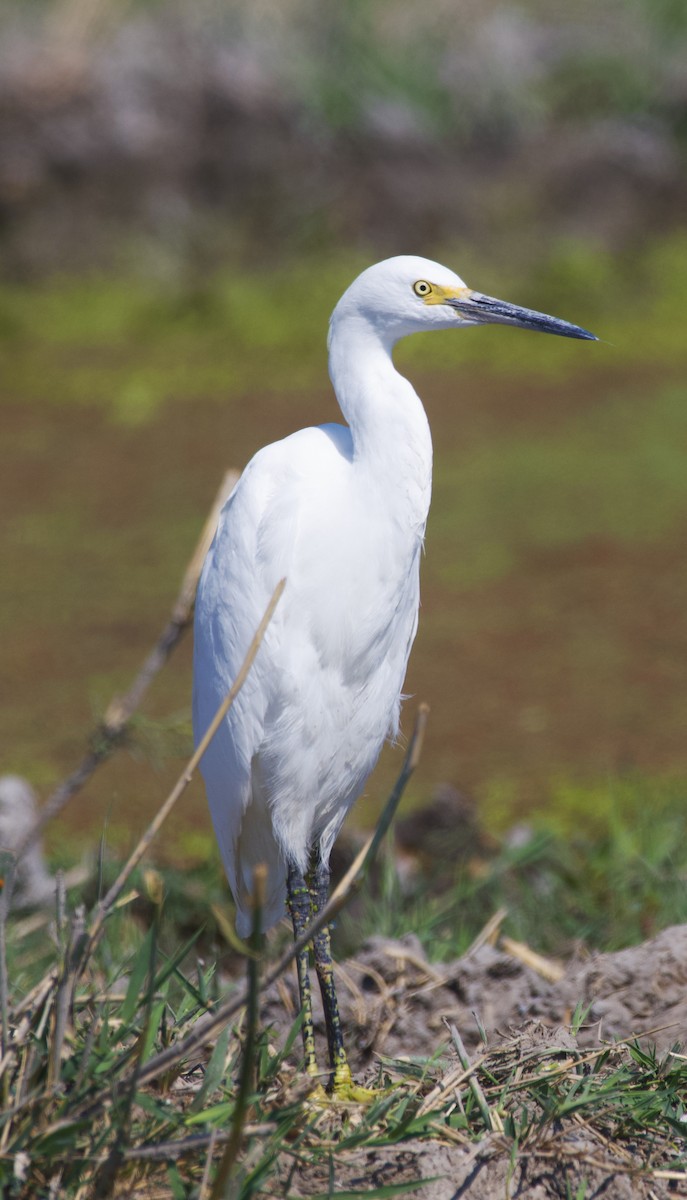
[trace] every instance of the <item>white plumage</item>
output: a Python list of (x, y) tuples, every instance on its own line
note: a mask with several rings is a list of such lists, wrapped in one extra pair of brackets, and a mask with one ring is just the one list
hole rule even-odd
[(591, 339), (585, 330), (473, 293), (454, 272), (423, 258), (397, 257), (371, 267), (356, 279), (333, 310), (329, 339), (329, 371), (347, 426), (333, 424), (303, 430), (257, 452), (225, 505), (200, 579), (195, 618), (194, 729), (199, 740), (233, 682), (276, 583), (285, 576), (286, 588), (247, 681), (201, 763), (217, 838), (237, 908), (239, 933), (246, 934), (250, 920), (247, 905), (254, 865), (265, 861), (268, 871), (267, 926), (284, 913), (287, 867), (306, 873), (313, 846), (325, 865), (342, 822), (374, 766), (385, 739), (398, 731), (401, 691), (418, 618), (420, 559), (431, 491), (432, 446), (426, 415), (413, 387), (395, 370), (390, 353), (396, 340), (414, 331), (498, 322)]

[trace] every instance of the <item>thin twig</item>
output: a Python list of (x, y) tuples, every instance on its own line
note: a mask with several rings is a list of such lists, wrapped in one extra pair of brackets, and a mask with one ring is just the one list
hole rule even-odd
[(136, 1045), (134, 1067), (127, 1085), (120, 1110), (116, 1115), (114, 1142), (102, 1167), (98, 1170), (94, 1183), (94, 1197), (98, 1200), (107, 1200), (113, 1193), (118, 1173), (124, 1161), (126, 1145), (130, 1137), (132, 1115), (141, 1064), (149, 1038), (155, 987), (157, 951), (162, 911), (162, 888), (155, 897), (154, 916), (151, 928), (151, 935), (144, 1006), (144, 1020)]
[(48, 1081), (51, 1086), (56, 1086), (60, 1079), (63, 1044), (67, 1029), (69, 1015), (72, 1004), (73, 988), (82, 951), (85, 932), (85, 909), (79, 905), (71, 921), (68, 940), (63, 952), (63, 966), (55, 992), (54, 1019), (51, 1059), (49, 1068)]
[[(209, 1133), (191, 1135), (179, 1140), (128, 1148), (124, 1153), (125, 1160), (149, 1160), (153, 1161), (169, 1159), (173, 1161), (185, 1154), (195, 1154), (199, 1148), (208, 1147), (209, 1152), (217, 1144), (225, 1144), (231, 1135), (229, 1130), (223, 1130), (215, 1128)], [(271, 1123), (249, 1124), (244, 1126), (244, 1137), (266, 1137), (274, 1133), (278, 1127), (276, 1122)], [(203, 1196), (202, 1189), (199, 1193), (199, 1200)]]
[[(209, 1184), (210, 1172), (218, 1133), (218, 1129), (213, 1129), (209, 1137), (202, 1178), (199, 1187), (198, 1196), (198, 1200), (206, 1200), (206, 1195)], [(174, 1155), (175, 1159), (179, 1152)]]
[(416, 1115), (420, 1117), (440, 1108), (448, 1097), (452, 1094), (465, 1082), (495, 1053), (492, 1051), (483, 1053), (465, 1068), (462, 1064), (451, 1069), (423, 1100)]
[(429, 712), (429, 706), (422, 701), (418, 706), (414, 728), (406, 756), (400, 773), (371, 838), (333, 893), (332, 901), (344, 885), (352, 885), (357, 874), (356, 863), (361, 859), (359, 871), (361, 882), (377, 854), (379, 847), (389, 828), (394, 817), (404, 790), (420, 759)]
[[(405, 787), (419, 760), (429, 709), (425, 703), (418, 707), (415, 725), (402, 770), (382, 813), (377, 828), (359, 852), (351, 866), (332, 893), (328, 902), (300, 937), (294, 940), (263, 979), (263, 991), (270, 987), (319, 931), (335, 917), (359, 885), (370, 866), (384, 832), (388, 829)], [(213, 1012), (199, 1018), (191, 1032), (178, 1043), (152, 1057), (142, 1069), (139, 1078), (139, 1086), (143, 1085), (175, 1066), (205, 1045), (247, 1002), (247, 989), (243, 988), (240, 993), (227, 999)]]
[(247, 988), (248, 998), (246, 1014), (246, 1028), (240, 1073), (230, 1135), (217, 1171), (209, 1200), (222, 1200), (225, 1194), (226, 1185), (235, 1163), (241, 1145), (250, 1092), (253, 1081), (255, 1046), (259, 1016), (259, 973), (260, 961), (259, 954), (262, 941), (262, 926), (267, 880), (267, 866), (262, 863), (255, 867), (253, 875), (253, 921), (249, 944), (253, 952), (247, 959)]
[[(86, 1076), (95, 1042), (99, 1032), (105, 1009), (105, 1005), (101, 1002), (96, 1013), (94, 1013), (84, 1043), (77, 1073), (72, 1086), (73, 1095), (78, 1095)], [(95, 1004), (95, 998), (89, 998), (89, 1002)]]
[(41, 834), (48, 822), (61, 812), (71, 798), (81, 789), (97, 768), (109, 755), (121, 737), (127, 724), (154, 678), (164, 665), (191, 621), (197, 585), (204, 560), (215, 532), (220, 510), (239, 476), (235, 469), (226, 473), (184, 574), (181, 586), (169, 620), (126, 694), (113, 699), (107, 709), (103, 720), (90, 737), (90, 749), (74, 772), (55, 789), (42, 808), (36, 821), (17, 848), (16, 861), (20, 860)]
[(561, 962), (544, 956), (531, 949), (528, 945), (506, 936), (501, 936), (501, 948), (508, 955), (519, 961), (544, 978), (547, 982), (556, 983), (562, 979), (566, 972), (566, 968)]
[(104, 898), (100, 901), (90, 930), (88, 948), (89, 955), (99, 936), (105, 920), (122, 891), (127, 880), (144, 855), (168, 815), (192, 779), (194, 772), (207, 748), (240, 691), (251, 668), (285, 586), (286, 580), (282, 579), (277, 585), (274, 591), (244, 659), (243, 663), (229, 692), (218, 709), (206, 732), (174, 787), (150, 824)]
[[(12, 855), (7, 867), (0, 896), (0, 1053), (0, 1060), (4, 1063), (8, 1043), (9, 1031), (9, 982), (7, 964), (7, 920), (9, 912), (10, 901), (16, 874), (16, 856)], [(3, 1108), (7, 1100), (7, 1084), (3, 1084)]]
[(508, 909), (505, 907), (500, 907), (488, 920), (484, 926), (464, 953), (463, 958), (466, 959), (473, 955), (479, 949), (487, 943), (493, 944), (497, 936), (503, 922), (508, 915)]

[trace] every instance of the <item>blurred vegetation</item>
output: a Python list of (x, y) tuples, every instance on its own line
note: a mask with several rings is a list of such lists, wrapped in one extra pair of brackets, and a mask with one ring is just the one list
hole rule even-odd
[[(443, 501), (432, 534), (453, 546), (453, 553), (434, 566), (441, 579), (465, 588), (506, 576), (517, 564), (525, 546), (532, 550), (567, 546), (593, 536), (623, 542), (651, 542), (672, 529), (687, 509), (687, 480), (684, 469), (684, 447), (687, 436), (687, 389), (678, 383), (657, 387), (649, 405), (630, 404), (625, 395), (610, 396), (604, 408), (569, 421), (561, 431), (535, 440), (524, 437), (483, 446), (459, 467), (449, 460), (439, 464), (435, 485)], [(556, 497), (552, 503), (550, 481), (553, 474), (557, 477)], [(673, 438), (665, 438), (665, 429), (671, 429)]]
[[(455, 854), (436, 855), (428, 874), (420, 871), (409, 880), (398, 873), (393, 854), (388, 854), (379, 875), (352, 911), (345, 910), (337, 934), (339, 955), (354, 954), (364, 938), (378, 935), (399, 938), (412, 929), (432, 960), (450, 960), (464, 953), (497, 909), (506, 908), (505, 932), (546, 954), (566, 956), (581, 945), (611, 951), (639, 943), (670, 925), (687, 922), (687, 853), (681, 838), (687, 783), (629, 776), (593, 785), (553, 784), (546, 808), (531, 813), (525, 826), (502, 825), (503, 838), (494, 841), (491, 854), (468, 843)], [(491, 832), (511, 815), (486, 804), (479, 815)]]
[[(480, 812), (478, 825), (467, 835), (456, 824), (455, 836), (438, 836), (430, 813), (418, 840), (414, 870), (408, 873), (391, 837), (371, 877), (343, 911), (334, 928), (335, 956), (340, 959), (356, 954), (369, 936), (400, 938), (411, 930), (419, 939), (430, 961), (448, 961), (463, 954), (498, 909), (508, 910), (502, 931), (544, 954), (566, 957), (580, 946), (609, 952), (640, 943), (668, 926), (687, 922), (687, 847), (681, 834), (687, 790), (685, 780), (648, 779), (635, 774), (589, 785), (562, 782), (552, 786), (546, 805), (530, 813), (525, 824), (511, 825), (509, 812), (486, 805)], [(212, 835), (188, 832), (178, 841), (176, 866), (153, 853), (154, 869), (164, 884), (165, 922), (159, 933), (161, 951), (173, 958), (181, 945), (200, 971), (210, 960), (221, 973), (234, 974), (238, 961), (236, 946), (226, 942), (226, 931), (233, 926), (233, 905)], [(107, 945), (119, 947), (109, 966), (117, 970), (155, 917), (155, 900), (149, 895), (148, 866), (133, 871), (127, 905), (115, 912)], [(122, 866), (106, 829), (98, 853), (98, 863), (81, 897), (90, 910), (113, 882)], [(15, 975), (27, 989), (44, 968), (51, 951), (42, 933), (15, 947)], [(50, 868), (65, 870), (75, 864), (74, 845), (63, 844), (60, 852), (50, 854)], [(271, 936), (275, 953), (288, 946), (290, 934), (286, 920)], [(354, 845), (346, 842), (342, 862), (348, 867)]]
[[(85, 278), (54, 278), (39, 285), (0, 284), (0, 361), (6, 383), (0, 400), (96, 405), (116, 422), (137, 425), (153, 419), (166, 401), (230, 400), (252, 388), (286, 395), (321, 384), (325, 367), (325, 316), (365, 261), (361, 255), (347, 251), (265, 267), (212, 272), (190, 286), (186, 280), (165, 284), (134, 275), (124, 278), (95, 274)], [(636, 366), (679, 371), (687, 359), (682, 313), (687, 302), (687, 233), (679, 232), (647, 243), (640, 252), (620, 256), (597, 246), (563, 242), (545, 263), (483, 261), (466, 245), (436, 251), (446, 262), (456, 262), (464, 278), (480, 290), (564, 316), (595, 330), (625, 368)], [(438, 371), (473, 366), (514, 375), (562, 378), (573, 368), (579, 376), (598, 367), (598, 355), (580, 355), (577, 345), (552, 338), (524, 338), (517, 331), (471, 331), (457, 339), (451, 331), (408, 339), (398, 348), (397, 361), (409, 368)]]
[(183, 4), (176, 0), (140, 0), (122, 6), (113, 0), (11, 0), (0, 20), (7, 51), (0, 61), (0, 83), (7, 111), (0, 132), (0, 270), (14, 277), (36, 278), (56, 270), (146, 262), (148, 273), (163, 278), (189, 263), (201, 272), (239, 258), (266, 263), (294, 252), (330, 253), (343, 243), (368, 257), (446, 244), (457, 230), (481, 249), (527, 242), (534, 255), (562, 236), (583, 236), (617, 248), (682, 221), (687, 143), (686, 21), (681, 0), (564, 4), (540, 0), (498, 0), (490, 5), (404, 0), (305, 0)]

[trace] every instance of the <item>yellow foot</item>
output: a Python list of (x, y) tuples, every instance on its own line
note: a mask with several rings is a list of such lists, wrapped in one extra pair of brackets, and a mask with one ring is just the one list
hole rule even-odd
[(345, 1064), (340, 1064), (335, 1068), (333, 1084), (333, 1098), (344, 1101), (362, 1104), (369, 1104), (383, 1094), (384, 1089), (372, 1089), (363, 1087), (354, 1083), (349, 1065)]
[(316, 1077), (315, 1073), (311, 1073), (312, 1085), (308, 1095), (308, 1103), (318, 1107), (331, 1107), (339, 1102), (369, 1105), (382, 1096), (386, 1095), (402, 1086), (402, 1083), (393, 1083), (390, 1087), (380, 1088), (366, 1088), (354, 1082), (349, 1065), (340, 1063), (335, 1069), (331, 1089), (326, 1089)]
[(331, 1104), (331, 1096), (325, 1090), (321, 1082), (317, 1082), (313, 1081), (313, 1086), (308, 1094), (307, 1101), (308, 1105), (312, 1104), (318, 1107)]

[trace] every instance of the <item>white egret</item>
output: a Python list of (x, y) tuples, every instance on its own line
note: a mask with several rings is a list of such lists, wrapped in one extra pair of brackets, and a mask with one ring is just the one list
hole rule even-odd
[[(250, 928), (249, 898), (253, 869), (261, 861), (268, 867), (266, 927), (280, 919), (288, 905), (296, 937), (327, 901), (330, 851), (341, 825), (376, 762), (385, 739), (397, 736), (403, 680), (418, 621), (420, 560), (431, 491), (432, 445), (426, 413), (412, 386), (392, 365), (392, 347), (401, 338), (418, 331), (498, 323), (592, 341), (594, 335), (570, 323), (479, 294), (444, 266), (418, 257), (399, 256), (369, 267), (351, 284), (332, 313), (328, 342), (330, 378), (346, 423), (304, 429), (256, 453), (225, 505), (200, 580), (195, 615), (194, 730), (199, 741), (231, 685), (276, 583), (285, 576), (286, 588), (247, 681), (201, 763), (216, 835), (236, 905), (239, 934)], [(351, 1087), (334, 988), (327, 929), (314, 940), (314, 960), (323, 999), (334, 1090), (344, 1095)], [(307, 1072), (316, 1074), (307, 951), (297, 959)]]

